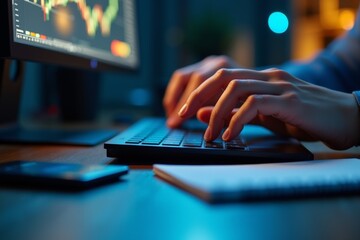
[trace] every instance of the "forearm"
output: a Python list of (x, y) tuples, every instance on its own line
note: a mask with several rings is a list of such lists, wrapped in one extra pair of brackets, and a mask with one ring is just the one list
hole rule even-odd
[(308, 62), (302, 63), (290, 62), (279, 67), (299, 78), (318, 85), (323, 86), (328, 88), (345, 92), (351, 92), (360, 89), (360, 21), (358, 20), (354, 28), (343, 37), (335, 41), (312, 60)]

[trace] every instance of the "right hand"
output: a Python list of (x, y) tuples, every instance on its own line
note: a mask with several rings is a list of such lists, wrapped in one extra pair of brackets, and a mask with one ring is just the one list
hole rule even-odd
[[(180, 117), (186, 119), (196, 115), (202, 121), (209, 122), (204, 137), (206, 141), (213, 141), (221, 134), (224, 141), (230, 141), (239, 135), (245, 124), (252, 123), (260, 124), (280, 134), (301, 139), (321, 141), (331, 148), (339, 150), (347, 149), (359, 143), (360, 119), (357, 102), (353, 94), (336, 91), (303, 81), (282, 70), (274, 69), (259, 71), (240, 69), (221, 69), (191, 93), (184, 106), (179, 113)], [(214, 107), (208, 107), (205, 103), (214, 96), (219, 94), (221, 96)]]
[[(166, 113), (167, 119), (167, 123), (168, 127), (173, 128), (179, 127), (182, 123), (184, 119), (178, 116), (178, 112), (193, 91), (195, 89), (201, 84), (205, 81), (211, 76), (218, 70), (222, 68), (240, 68), (233, 60), (228, 57), (224, 56), (210, 56), (199, 62), (177, 70), (173, 74), (167, 88), (163, 99), (163, 103)], [(215, 96), (215, 98), (210, 100), (207, 104), (210, 105), (214, 105), (220, 96)]]

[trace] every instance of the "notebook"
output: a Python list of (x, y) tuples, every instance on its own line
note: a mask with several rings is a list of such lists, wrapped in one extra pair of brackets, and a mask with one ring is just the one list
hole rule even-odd
[(240, 165), (207, 165), (201, 166), (156, 164), (153, 168), (155, 175), (209, 202), (227, 202), (258, 199), (290, 197), (322, 195), (327, 194), (360, 193), (360, 159), (340, 159), (338, 160), (322, 160), (278, 163)]
[(161, 118), (145, 118), (136, 123), (115, 137), (104, 144), (108, 157), (115, 157), (119, 163), (128, 165), (161, 163), (180, 164), (236, 164), (253, 163), (276, 162), (307, 160), (313, 159), (312, 153), (305, 148), (301, 143), (294, 139), (275, 135), (274, 133), (260, 126), (247, 125), (237, 139), (230, 142), (223, 142), (220, 137), (211, 143), (204, 141), (203, 136), (207, 126), (195, 120), (191, 120), (186, 122), (181, 129), (168, 129), (165, 124), (165, 119)]

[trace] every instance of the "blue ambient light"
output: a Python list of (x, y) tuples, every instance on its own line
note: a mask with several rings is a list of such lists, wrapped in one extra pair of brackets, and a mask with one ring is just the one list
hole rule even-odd
[(288, 29), (289, 23), (287, 16), (284, 13), (280, 12), (275, 12), (271, 13), (268, 19), (268, 23), (270, 30), (277, 34), (281, 34), (285, 32)]

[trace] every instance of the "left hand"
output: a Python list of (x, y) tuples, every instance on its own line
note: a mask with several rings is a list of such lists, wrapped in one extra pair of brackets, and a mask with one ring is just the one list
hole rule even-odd
[[(185, 119), (197, 114), (199, 119), (209, 124), (204, 136), (207, 141), (211, 141), (219, 136), (224, 126), (228, 126), (221, 137), (226, 141), (235, 138), (241, 131), (244, 125), (251, 122), (263, 125), (276, 132), (302, 139), (321, 140), (330, 147), (336, 149), (345, 149), (353, 146), (359, 142), (360, 117), (356, 101), (353, 95), (332, 90), (305, 82), (281, 70), (273, 69), (262, 71), (257, 71), (238, 69), (221, 69), (192, 92), (183, 107), (179, 112), (179, 116)], [(207, 107), (203, 104), (216, 95), (221, 95), (214, 107)]]
[[(171, 128), (176, 128), (180, 126), (184, 121), (177, 113), (185, 102), (193, 90), (197, 88), (200, 84), (204, 82), (218, 70), (222, 68), (239, 68), (239, 66), (230, 58), (226, 56), (210, 56), (197, 63), (193, 64), (177, 70), (174, 72), (167, 87), (163, 100), (164, 109), (165, 109), (167, 117), (167, 126)], [(216, 100), (219, 96), (215, 96)], [(213, 102), (210, 99), (209, 103)]]

